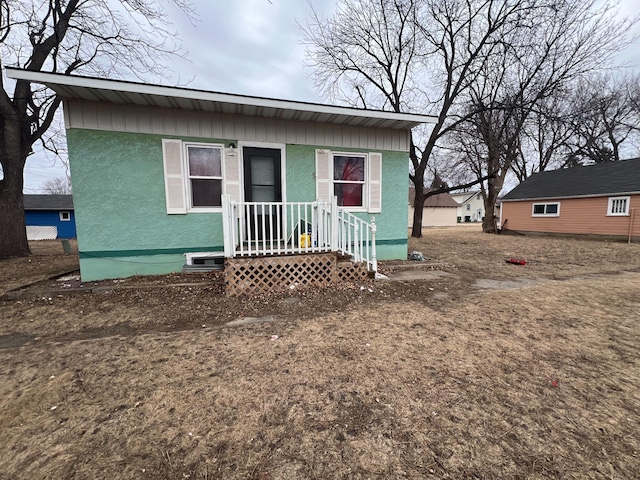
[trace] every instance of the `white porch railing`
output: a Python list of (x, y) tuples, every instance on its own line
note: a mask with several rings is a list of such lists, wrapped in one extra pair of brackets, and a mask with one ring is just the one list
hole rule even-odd
[(222, 201), (223, 213), (224, 245), (226, 257), (266, 255), (279, 255), (335, 251), (343, 255), (349, 255), (354, 262), (366, 262), (368, 270), (377, 271), (375, 238), (376, 234), (375, 219), (368, 223), (339, 207), (335, 196), (331, 202), (242, 202), (232, 201), (227, 195), (223, 195)]

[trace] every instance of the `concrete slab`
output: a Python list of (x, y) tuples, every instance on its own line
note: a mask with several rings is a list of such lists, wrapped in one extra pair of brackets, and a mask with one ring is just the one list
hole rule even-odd
[(238, 319), (223, 324), (227, 327), (234, 327), (247, 325), (261, 323), (266, 323), (275, 321), (277, 319), (273, 316), (267, 316), (263, 317), (246, 317)]
[(451, 274), (447, 272), (439, 270), (405, 270), (392, 273), (388, 275), (390, 281), (404, 281), (427, 280), (436, 280), (445, 277), (451, 276)]

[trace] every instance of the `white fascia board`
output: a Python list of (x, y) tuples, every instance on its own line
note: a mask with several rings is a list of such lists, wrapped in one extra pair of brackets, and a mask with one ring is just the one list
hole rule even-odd
[(9, 78), (44, 84), (48, 86), (55, 85), (103, 90), (119, 92), (188, 99), (269, 108), (300, 111), (314, 113), (324, 113), (332, 115), (342, 115), (356, 117), (413, 122), (417, 125), (424, 123), (435, 123), (437, 119), (435, 116), (361, 109), (294, 101), (213, 92), (175, 87), (170, 87), (116, 80), (108, 80), (43, 72), (35, 72), (6, 67), (5, 70)]
[(633, 191), (629, 192), (618, 192), (608, 193), (592, 194), (576, 195), (564, 196), (542, 197), (532, 197), (512, 199), (502, 199), (502, 202), (534, 201), (540, 201), (563, 200), (572, 199), (593, 198), (612, 197), (625, 196), (640, 195), (640, 191)]

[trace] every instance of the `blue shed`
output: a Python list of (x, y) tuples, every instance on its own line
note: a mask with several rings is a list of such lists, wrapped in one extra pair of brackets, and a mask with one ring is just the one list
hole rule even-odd
[(73, 195), (48, 195), (24, 195), (24, 199), (25, 221), (27, 229), (27, 236), (29, 240), (60, 239), (68, 239), (76, 237), (76, 230), (74, 212), (73, 199)]

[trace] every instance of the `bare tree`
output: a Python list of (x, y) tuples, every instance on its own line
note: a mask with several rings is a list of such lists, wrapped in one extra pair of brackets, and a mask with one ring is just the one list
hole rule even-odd
[[(304, 28), (310, 64), (314, 69), (314, 78), (321, 91), (330, 99), (368, 108), (377, 108), (434, 114), (437, 122), (423, 135), (413, 134), (409, 153), (412, 170), (410, 177), (416, 189), (416, 205), (412, 231), (414, 237), (421, 237), (422, 207), (428, 194), (440, 193), (440, 189), (425, 192), (425, 175), (442, 138), (450, 133), (474, 112), (459, 105), (470, 88), (483, 73), (483, 67), (506, 36), (528, 35), (528, 31), (540, 18), (541, 0), (345, 0), (335, 15), (327, 19), (314, 15)], [(491, 176), (491, 171), (485, 176), (472, 181), (470, 185), (479, 183)], [(458, 184), (450, 189), (462, 188)]]
[(640, 79), (636, 76), (625, 76), (608, 73), (603, 75), (593, 75), (581, 82), (572, 99), (574, 111), (570, 119), (572, 135), (567, 141), (572, 157), (579, 162), (593, 162), (598, 163), (621, 160), (623, 147), (640, 133), (640, 112), (637, 107), (637, 83)]
[(63, 195), (67, 195), (72, 194), (72, 188), (71, 183), (69, 177), (66, 176), (62, 177), (58, 177), (48, 180), (43, 183), (43, 188), (46, 194)]
[[(167, 8), (176, 8), (192, 19), (193, 10), (189, 0), (167, 0), (161, 3), (151, 0), (122, 0), (118, 2), (107, 0), (0, 0), (0, 50), (2, 62), (31, 71), (45, 71), (69, 74), (77, 71), (98, 76), (121, 76), (125, 74), (167, 76), (162, 59), (179, 52), (174, 33), (168, 20)], [(23, 173), (26, 160), (36, 142), (41, 141), (45, 147), (55, 149), (46, 135), (53, 121), (61, 99), (45, 88), (18, 79), (13, 86), (0, 77), (0, 221), (3, 231), (0, 237), (0, 257), (29, 255), (23, 208)]]
[(589, 72), (603, 68), (618, 50), (631, 40), (625, 34), (632, 22), (621, 22), (614, 17), (610, 6), (600, 7), (597, 1), (568, 0), (538, 7), (534, 23), (532, 18), (521, 24), (525, 29), (521, 31), (513, 30), (505, 35), (501, 43), (483, 65), (483, 75), (479, 76), (469, 90), (469, 102), (468, 111), (472, 112), (460, 134), (468, 136), (467, 143), (477, 141), (475, 156), (467, 155), (466, 159), (477, 178), (492, 172), (493, 176), (482, 187), (486, 214), (483, 223), (483, 232), (496, 232), (495, 204), (507, 173), (518, 166), (517, 159), (522, 156), (525, 126), (533, 114), (547, 98), (564, 89)]
[(549, 96), (541, 99), (531, 112), (523, 128), (521, 143), (521, 151), (512, 164), (512, 169), (518, 181), (522, 182), (535, 173), (566, 166), (571, 157), (570, 150), (567, 143), (572, 134), (570, 120), (573, 110), (573, 105), (566, 91), (556, 91)]

